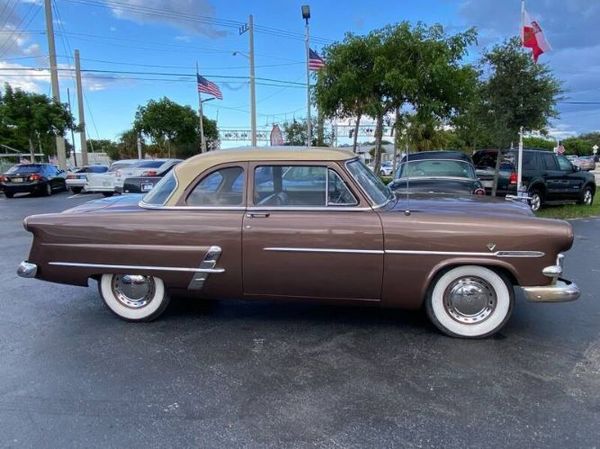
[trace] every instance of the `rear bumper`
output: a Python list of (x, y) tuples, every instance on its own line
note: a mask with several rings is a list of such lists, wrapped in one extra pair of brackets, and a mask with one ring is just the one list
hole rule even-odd
[(79, 187), (83, 188), (86, 184), (88, 182), (84, 179), (67, 179), (66, 182), (67, 187)]
[(18, 276), (26, 278), (35, 278), (35, 277), (37, 273), (37, 265), (26, 261), (24, 261), (19, 264), (17, 271)]
[(579, 298), (580, 294), (580, 290), (576, 284), (567, 280), (562, 279), (558, 279), (554, 284), (545, 286), (521, 287), (526, 299), (532, 302), (564, 302), (573, 301)]
[(25, 193), (40, 192), (45, 189), (46, 182), (38, 182), (34, 183), (12, 184), (2, 184), (2, 191), (9, 193)]

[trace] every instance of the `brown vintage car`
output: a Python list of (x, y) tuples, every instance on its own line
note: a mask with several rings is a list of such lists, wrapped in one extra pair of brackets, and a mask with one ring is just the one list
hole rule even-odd
[(142, 322), (156, 318), (166, 307), (171, 293), (196, 291), (198, 298), (271, 298), (281, 300), (298, 299), (420, 309), (423, 305), (434, 324), (449, 336), (482, 337), (496, 333), (509, 319), (518, 289), (528, 301), (555, 302), (578, 299), (578, 286), (561, 278), (563, 254), (573, 244), (573, 228), (564, 221), (535, 218), (527, 206), (516, 202), (472, 196), (461, 197), (421, 194), (397, 197), (352, 153), (326, 149), (285, 149), (222, 150), (196, 156), (178, 165), (142, 198), (136, 195), (96, 200), (60, 213), (29, 216), (23, 226), (35, 235), (29, 257), (18, 269), (19, 275), (55, 282), (86, 286), (90, 277), (98, 281), (100, 293), (109, 309), (123, 319)]

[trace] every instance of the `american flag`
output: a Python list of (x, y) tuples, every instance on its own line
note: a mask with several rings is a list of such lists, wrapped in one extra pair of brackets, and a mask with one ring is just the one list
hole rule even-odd
[(309, 59), (308, 64), (309, 66), (309, 70), (316, 71), (320, 70), (321, 69), (325, 66), (325, 61), (319, 56), (317, 52), (316, 52), (311, 49), (309, 49)]
[(210, 81), (198, 74), (197, 75), (197, 84), (198, 92), (205, 93), (213, 96), (220, 100), (224, 99), (223, 98), (222, 93), (218, 86), (214, 83)]

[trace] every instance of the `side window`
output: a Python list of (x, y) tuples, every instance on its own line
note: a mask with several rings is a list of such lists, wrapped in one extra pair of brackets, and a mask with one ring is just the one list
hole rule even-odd
[(561, 171), (566, 171), (570, 172), (573, 171), (573, 165), (566, 157), (558, 155), (560, 156), (557, 156), (559, 167)]
[(536, 168), (535, 161), (535, 153), (527, 152), (523, 152), (523, 170), (533, 170)]
[(330, 169), (328, 171), (328, 197), (327, 206), (352, 206), (358, 204), (358, 202), (346, 184), (334, 170)]
[(253, 197), (255, 205), (260, 206), (295, 207), (323, 207), (327, 204), (325, 190), (327, 171), (326, 167), (320, 166), (288, 166), (274, 165), (272, 166), (260, 166), (255, 169)]
[(540, 153), (540, 158), (541, 156), (542, 162), (541, 167), (546, 170), (557, 170), (558, 168), (556, 162), (556, 160), (554, 154), (550, 153)]
[(186, 202), (187, 206), (214, 206), (218, 207), (229, 206), (243, 206), (244, 170), (240, 167), (227, 167), (213, 172), (204, 177), (194, 188), (188, 196)]

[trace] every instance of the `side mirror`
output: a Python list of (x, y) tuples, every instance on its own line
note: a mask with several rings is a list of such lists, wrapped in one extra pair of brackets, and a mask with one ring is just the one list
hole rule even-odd
[(573, 168), (573, 172), (577, 172), (581, 171), (580, 167), (573, 164), (572, 166)]

